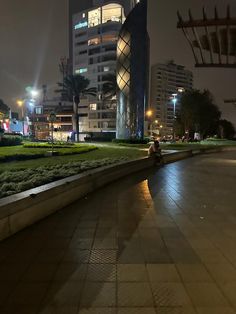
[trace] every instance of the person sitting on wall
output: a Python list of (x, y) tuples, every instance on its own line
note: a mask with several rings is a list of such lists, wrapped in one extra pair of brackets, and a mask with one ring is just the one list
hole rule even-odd
[(156, 160), (158, 163), (162, 163), (163, 162), (163, 158), (162, 157), (160, 145), (158, 140), (154, 140), (153, 144), (150, 145), (148, 152), (148, 154), (150, 157), (155, 156)]

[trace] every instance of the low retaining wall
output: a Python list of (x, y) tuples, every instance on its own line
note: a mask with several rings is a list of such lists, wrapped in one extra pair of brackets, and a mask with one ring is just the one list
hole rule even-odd
[[(141, 159), (125, 162), (89, 171), (54, 182), (20, 193), (4, 198), (0, 202), (0, 240), (4, 239), (27, 227), (81, 198), (87, 194), (109, 183), (132, 173), (154, 166), (155, 160), (147, 157)], [(168, 163), (187, 158), (193, 155), (192, 151), (182, 151), (166, 154), (163, 157), (165, 163)]]

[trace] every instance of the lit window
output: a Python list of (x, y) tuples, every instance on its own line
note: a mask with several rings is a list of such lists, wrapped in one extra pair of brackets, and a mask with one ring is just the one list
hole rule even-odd
[(88, 22), (86, 21), (82, 22), (80, 22), (74, 26), (75, 31), (76, 30), (87, 27), (88, 26)]
[(106, 66), (105, 66), (103, 70), (105, 71), (103, 72), (107, 72), (110, 71), (110, 67)]
[(84, 19), (86, 17), (85, 13), (83, 13), (82, 16)]
[(35, 113), (38, 114), (42, 114), (42, 107), (36, 107), (35, 109)]
[(76, 72), (74, 73), (79, 74), (85, 73), (89, 70), (86, 68), (81, 68), (74, 71)]
[(93, 45), (97, 45), (101, 43), (101, 39), (98, 37), (88, 40), (88, 44), (89, 46)]
[(93, 110), (97, 110), (97, 105), (95, 102), (94, 104), (90, 104), (89, 107), (89, 109), (95, 111)]
[(121, 23), (122, 22), (122, 18), (124, 15), (122, 6), (118, 4), (109, 4), (102, 7), (102, 23), (113, 22), (117, 22)]
[(108, 35), (103, 35), (102, 39), (103, 43), (108, 42), (113, 42), (118, 40), (118, 37), (117, 36), (106, 34)]
[(88, 27), (93, 27), (98, 25), (101, 24), (101, 8), (99, 8), (88, 12)]

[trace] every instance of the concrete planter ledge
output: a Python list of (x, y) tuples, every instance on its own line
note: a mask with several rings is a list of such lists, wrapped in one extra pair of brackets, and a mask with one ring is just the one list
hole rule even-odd
[[(0, 240), (4, 239), (27, 227), (72, 203), (86, 195), (107, 184), (120, 178), (138, 171), (146, 169), (154, 166), (155, 162), (154, 158), (145, 157), (140, 159), (126, 162), (122, 162), (117, 164), (95, 169), (73, 176), (60, 180), (29, 190), (4, 198), (0, 200)], [(192, 150), (184, 150), (186, 151), (181, 151), (169, 153), (163, 155), (164, 163), (168, 163), (194, 156)], [(209, 151), (204, 150), (204, 154)], [(201, 150), (197, 153), (203, 153)], [(217, 152), (223, 149), (217, 150)]]

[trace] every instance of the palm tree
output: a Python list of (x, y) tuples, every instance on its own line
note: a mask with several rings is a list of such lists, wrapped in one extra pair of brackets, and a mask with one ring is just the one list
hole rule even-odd
[(117, 82), (115, 73), (113, 74), (108, 74), (105, 76), (104, 77), (104, 83), (102, 87), (102, 91), (103, 97), (104, 100), (108, 99), (112, 99), (112, 97), (116, 96), (117, 92)]
[(84, 77), (80, 75), (69, 75), (65, 77), (64, 78), (62, 83), (58, 83), (58, 86), (62, 89), (55, 91), (66, 94), (68, 100), (73, 102), (74, 121), (76, 134), (77, 134), (77, 140), (79, 143), (79, 120), (78, 107), (80, 103), (81, 97), (82, 96), (86, 96), (90, 95), (92, 96), (96, 96), (97, 92), (96, 88), (88, 88), (90, 81)]

